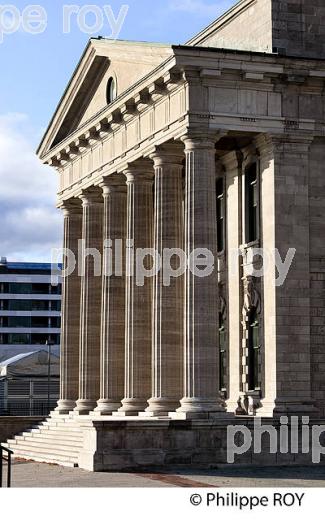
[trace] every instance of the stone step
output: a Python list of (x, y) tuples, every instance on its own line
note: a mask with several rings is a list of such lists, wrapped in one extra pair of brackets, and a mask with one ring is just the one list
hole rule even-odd
[(77, 458), (73, 457), (62, 456), (54, 454), (47, 454), (49, 455), (41, 454), (37, 454), (36, 452), (32, 452), (24, 449), (15, 449), (14, 458), (17, 458), (25, 460), (29, 460), (37, 462), (52, 464), (56, 464), (61, 466), (70, 467), (78, 467), (78, 462)]
[(50, 441), (54, 440), (59, 441), (66, 441), (74, 443), (82, 444), (83, 440), (82, 436), (73, 435), (73, 433), (69, 433), (65, 435), (59, 433), (47, 431), (25, 432), (22, 434), (15, 436), (14, 439), (22, 439), (22, 438), (26, 439), (33, 438), (37, 440), (37, 441), (41, 439), (46, 439)]
[(14, 457), (23, 459), (62, 465), (65, 466), (74, 467), (78, 465), (78, 457), (83, 445), (83, 433), (78, 424), (72, 417), (51, 417), (35, 426), (16, 436), (5, 445), (14, 452)]
[(49, 419), (67, 420), (68, 420), (72, 417), (69, 414), (65, 415), (58, 414), (54, 412), (51, 412), (49, 416)]
[(54, 422), (58, 423), (71, 422), (71, 420), (74, 420), (70, 417), (66, 417), (57, 416), (53, 417), (48, 417), (41, 422)]
[(62, 427), (56, 426), (47, 426), (43, 425), (45, 426), (40, 426), (39, 429), (41, 431), (53, 431), (58, 432), (58, 431), (67, 433), (68, 432), (80, 432), (78, 433), (82, 435), (82, 432), (81, 432), (79, 427), (77, 426)]
[(49, 449), (32, 446), (18, 445), (12, 449), (15, 458), (28, 458), (28, 460), (40, 461), (41, 459), (45, 459), (50, 462), (54, 462), (59, 464), (63, 461), (74, 463), (76, 466), (78, 463), (78, 452), (58, 450)]
[(44, 443), (50, 444), (54, 446), (59, 445), (76, 446), (80, 448), (83, 446), (83, 441), (79, 439), (70, 438), (66, 437), (59, 436), (61, 437), (43, 435), (29, 436), (22, 435), (20, 436), (15, 436), (14, 440), (21, 442), (23, 441), (28, 442), (32, 441), (32, 442), (45, 444)]
[(9, 445), (9, 444), (11, 445), (15, 445), (17, 444), (17, 440), (15, 439), (11, 439), (6, 443), (1, 443), (3, 447), (5, 447), (11, 449)]
[(44, 421), (39, 424), (40, 428), (41, 426), (54, 427), (68, 427), (71, 425), (73, 425), (73, 421), (66, 422), (48, 421)]
[(58, 420), (50, 418), (40, 422), (39, 424), (44, 424), (44, 425), (48, 424), (53, 425), (64, 425), (71, 424), (75, 423), (75, 419), (71, 418), (64, 420)]
[(36, 426), (39, 428), (44, 428), (49, 429), (56, 428), (67, 429), (74, 428), (80, 430), (80, 424), (76, 422), (72, 421), (68, 423), (46, 423)]
[(52, 453), (56, 453), (60, 451), (67, 452), (79, 453), (81, 446), (77, 446), (74, 444), (67, 444), (63, 442), (57, 443), (55, 441), (44, 439), (44, 442), (40, 442), (41, 439), (33, 439), (33, 436), (28, 439), (17, 439), (15, 446), (22, 447), (26, 447), (35, 449), (36, 451), (40, 450), (41, 451), (45, 450), (46, 451), (50, 450)]
[(44, 421), (42, 422), (55, 423), (60, 424), (69, 423), (73, 421), (73, 418), (69, 417), (70, 418), (51, 417), (49, 417)]

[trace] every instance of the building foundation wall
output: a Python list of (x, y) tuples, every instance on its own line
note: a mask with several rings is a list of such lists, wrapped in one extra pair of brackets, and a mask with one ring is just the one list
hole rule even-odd
[[(232, 427), (247, 428), (246, 435), (254, 437), (254, 421), (249, 418), (234, 418), (217, 424), (211, 420), (200, 421), (196, 420), (174, 421), (136, 421), (132, 420), (118, 421), (94, 421), (83, 425), (84, 439), (84, 446), (79, 455), (79, 467), (89, 471), (114, 471), (141, 470), (149, 468), (170, 467), (175, 466), (212, 468), (217, 466), (231, 463), (227, 458), (227, 434), (232, 440), (232, 433), (227, 429)], [(257, 443), (252, 442), (252, 446), (244, 453), (240, 455), (235, 455), (233, 465), (275, 465), (284, 466), (288, 464), (293, 465), (308, 465), (313, 464), (312, 450), (307, 454), (302, 453), (301, 425), (296, 427), (294, 422), (288, 429), (288, 440), (294, 430), (293, 434), (297, 440), (297, 453), (280, 453), (280, 422), (273, 419), (267, 419), (262, 421), (265, 428), (274, 427), (277, 437), (277, 453), (271, 453), (270, 434), (265, 432), (261, 438), (261, 453), (258, 453)], [(237, 434), (234, 440), (239, 447), (243, 444), (243, 435)], [(320, 464), (325, 464), (325, 458), (321, 456)], [(309, 431), (312, 432), (312, 428), (315, 423), (311, 422)], [(319, 439), (324, 442), (323, 433)]]

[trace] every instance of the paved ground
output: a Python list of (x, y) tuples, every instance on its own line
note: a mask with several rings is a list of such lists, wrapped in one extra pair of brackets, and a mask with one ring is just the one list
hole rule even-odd
[(137, 473), (90, 473), (80, 469), (65, 468), (53, 465), (15, 461), (13, 466), (12, 477), (12, 487), (21, 488), (26, 487), (43, 487), (47, 488), (64, 487), (142, 487), (251, 487), (325, 487), (325, 467), (308, 468), (304, 467), (278, 468), (240, 468), (230, 467), (211, 470), (203, 470), (190, 471), (175, 468), (173, 472)]

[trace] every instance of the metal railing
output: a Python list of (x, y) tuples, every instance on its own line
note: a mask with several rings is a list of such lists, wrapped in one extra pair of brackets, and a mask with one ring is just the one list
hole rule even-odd
[(50, 407), (45, 399), (43, 402), (33, 402), (32, 405), (29, 401), (25, 402), (16, 402), (12, 403), (9, 401), (7, 402), (6, 407), (1, 406), (0, 402), (0, 416), (41, 416), (43, 417), (48, 416), (51, 411), (56, 407), (57, 403), (57, 399), (51, 399)]
[[(3, 475), (4, 461), (8, 462), (7, 463), (7, 488), (11, 488), (11, 470), (12, 462), (11, 455), (12, 457), (13, 453), (11, 450), (4, 447), (0, 444), (0, 488), (3, 487)], [(4, 456), (4, 451), (7, 455), (6, 459)]]

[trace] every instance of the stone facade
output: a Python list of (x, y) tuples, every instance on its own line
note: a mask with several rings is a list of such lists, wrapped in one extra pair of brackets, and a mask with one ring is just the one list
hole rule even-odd
[[(115, 239), (126, 245), (120, 272), (111, 276), (96, 273), (91, 258), (83, 259), (81, 277), (69, 276), (64, 284), (61, 399), (51, 421), (43, 427), (84, 430), (84, 443), (79, 455), (79, 465), (88, 469), (109, 469), (128, 466), (121, 459), (115, 464), (113, 450), (133, 450), (127, 461), (142, 454), (157, 451), (166, 462), (173, 446), (185, 445), (192, 461), (208, 428), (213, 426), (207, 443), (224, 435), (226, 426), (257, 416), (277, 425), (280, 416), (308, 416), (313, 420), (325, 418), (324, 299), (325, 266), (323, 241), (325, 196), (322, 168), (325, 158), (324, 78), (325, 64), (321, 50), (314, 60), (299, 47), (296, 58), (271, 53), (275, 34), (263, 29), (265, 48), (257, 50), (253, 33), (262, 16), (265, 26), (276, 26), (276, 6), (295, 16), (308, 6), (305, 2), (275, 2), (245, 0), (186, 46), (150, 47), (151, 61), (155, 55), (155, 66), (144, 76), (141, 68), (129, 88), (119, 90), (120, 59), (128, 44), (92, 39), (38, 150), (39, 157), (58, 171), (60, 182), (58, 205), (65, 213), (65, 244), (76, 252), (78, 239), (83, 239), (83, 248), (96, 248), (104, 268), (107, 260), (103, 238), (117, 248)], [(136, 269), (134, 251), (149, 248), (160, 254), (166, 249), (181, 248), (188, 257), (199, 248), (212, 254), (216, 265), (206, 276), (194, 275), (188, 264), (184, 274), (173, 278), (169, 287), (163, 284), (164, 269), (139, 285), (131, 270)], [(247, 41), (248, 51), (265, 50), (268, 54), (207, 48), (209, 34), (237, 34), (236, 22), (251, 16), (253, 46)], [(93, 99), (81, 111), (80, 96), (93, 82), (94, 64), (104, 71)], [(104, 93), (108, 78), (117, 80), (118, 97), (105, 106)], [(282, 281), (279, 266), (294, 252)], [(223, 462), (222, 450), (210, 462)], [(209, 450), (203, 453), (200, 462), (209, 461)], [(143, 264), (150, 270), (150, 262), (145, 259)], [(260, 252), (267, 252), (263, 264)]]
[(262, 52), (272, 53), (273, 41), (272, 16), (271, 15), (273, 0), (245, 0), (238, 3), (215, 22), (201, 32), (201, 33), (190, 40), (189, 44), (199, 46), (203, 46)]
[(205, 29), (201, 33), (189, 41), (191, 45), (215, 47), (240, 50), (285, 54), (289, 56), (319, 58), (325, 58), (325, 7), (322, 0), (241, 0), (222, 17)]

